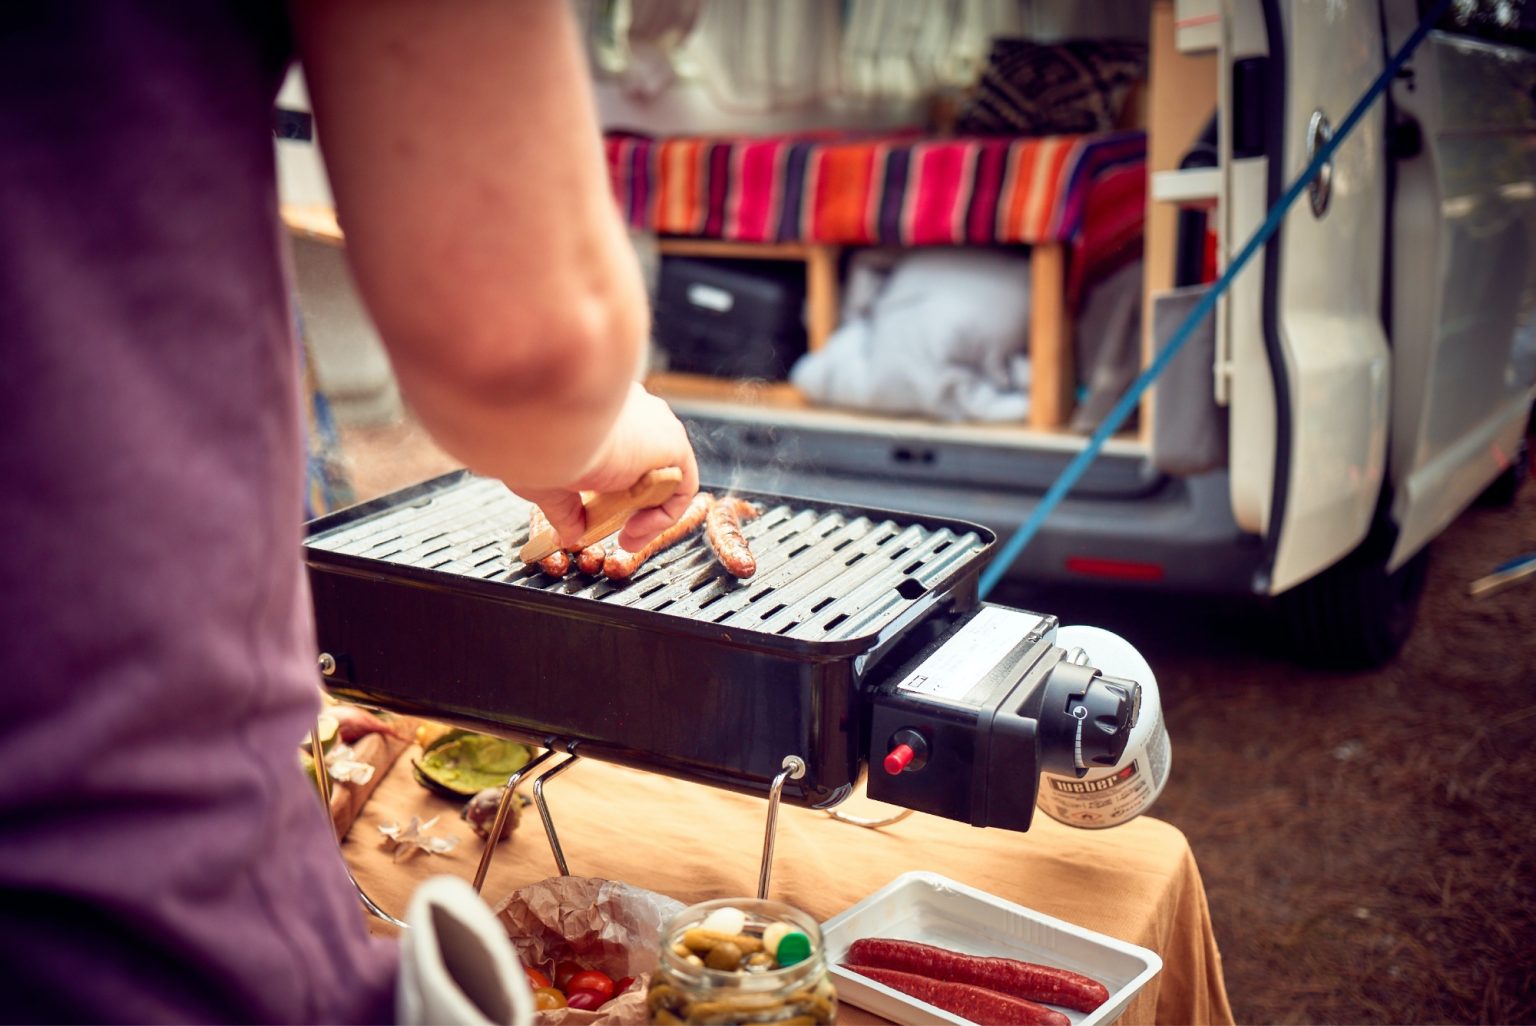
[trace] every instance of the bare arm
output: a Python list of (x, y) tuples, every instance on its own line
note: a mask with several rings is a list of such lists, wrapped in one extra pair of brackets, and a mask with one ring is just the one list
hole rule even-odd
[(561, 533), (581, 529), (568, 512), (573, 488), (623, 487), (651, 466), (685, 462), (685, 492), (667, 505), (680, 513), (697, 484), (686, 437), (664, 406), (640, 401), (630, 386), (647, 332), (646, 304), (639, 272), (611, 199), (587, 74), (565, 3), (554, 0), (458, 0), (445, 4), (405, 0), (292, 0), (298, 41), (353, 271), (412, 408), (441, 446), (468, 465), (549, 506)]

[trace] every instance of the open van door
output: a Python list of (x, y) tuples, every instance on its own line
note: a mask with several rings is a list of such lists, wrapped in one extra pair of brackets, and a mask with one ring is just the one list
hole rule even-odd
[[(1391, 358), (1382, 319), (1387, 191), (1383, 108), (1379, 102), (1356, 127), (1226, 299), (1220, 325), (1230, 371), (1230, 460), (1233, 511), (1239, 525), (1265, 538), (1265, 559), (1254, 590), (1274, 596), (1310, 579), (1356, 550), (1370, 532), (1383, 484), (1388, 442)], [(1224, 4), (1222, 139), (1225, 195), (1222, 244), (1230, 257), (1262, 222), (1266, 213), (1384, 67), (1381, 14), (1377, 4), (1265, 0)]]
[[(1388, 569), (1405, 563), (1476, 498), (1490, 482), (1519, 459), (1536, 379), (1536, 52), (1536, 11), (1485, 1), (1456, 4), (1437, 30), (1430, 33), (1393, 84), (1395, 181), (1392, 216), (1391, 318), (1394, 368), (1391, 454), (1392, 518), (1399, 528)], [(1412, 0), (1386, 0), (1390, 45), (1399, 46), (1416, 27), (1423, 5)]]

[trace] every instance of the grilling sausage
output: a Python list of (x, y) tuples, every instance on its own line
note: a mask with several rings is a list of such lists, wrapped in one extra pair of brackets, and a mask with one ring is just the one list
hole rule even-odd
[(653, 555), (675, 544), (694, 532), (703, 524), (715, 500), (711, 493), (701, 492), (695, 495), (681, 517), (672, 525), (637, 552), (630, 552), (617, 547), (607, 555), (602, 564), (602, 572), (611, 579), (625, 580), (632, 576), (645, 561)]
[(718, 500), (710, 507), (706, 520), (706, 537), (720, 562), (729, 573), (740, 579), (750, 578), (756, 571), (756, 562), (741, 528), (741, 524), (758, 516), (760, 512), (757, 507), (744, 499), (729, 497)]
[[(560, 550), (538, 562), (538, 566), (543, 573), (555, 577), (563, 577), (569, 572), (571, 565), (570, 553)], [(530, 538), (549, 528), (549, 521), (539, 506), (535, 505), (530, 508)]]
[(577, 568), (584, 574), (591, 576), (601, 575), (608, 550), (605, 544), (597, 543), (582, 549), (576, 557)]
[(844, 967), (901, 992), (979, 1024), (998, 1024), (1002, 1026), (1069, 1026), (1070, 1020), (1065, 1014), (1032, 1001), (971, 984), (932, 978), (908, 972), (845, 963)]
[(973, 956), (922, 943), (882, 938), (864, 938), (853, 942), (846, 957), (854, 966), (893, 970), (983, 987), (1019, 998), (1050, 1003), (1086, 1012), (1096, 1009), (1108, 999), (1108, 989), (1101, 983), (1071, 971), (1008, 958)]

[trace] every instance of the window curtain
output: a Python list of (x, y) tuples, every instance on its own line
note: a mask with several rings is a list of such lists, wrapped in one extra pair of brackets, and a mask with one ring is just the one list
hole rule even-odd
[(971, 85), (985, 59), (992, 37), (1018, 34), (1020, 27), (1018, 0), (849, 0), (847, 22), (841, 52), (844, 97), (859, 101), (918, 98)]
[(840, 93), (838, 50), (841, 33), (841, 5), (825, 0), (705, 0), (695, 35), (688, 40), (687, 55), (697, 66), (700, 80), (722, 108), (758, 112), (798, 107), (827, 100)]
[(994, 36), (1019, 34), (1023, 27), (1017, 0), (634, 0), (571, 0), (584, 29), (593, 66), (600, 73), (615, 77), (630, 96), (643, 99), (660, 95), (680, 74), (698, 80), (724, 109), (763, 112), (821, 103), (852, 105), (919, 100), (940, 91), (962, 88), (973, 82)]

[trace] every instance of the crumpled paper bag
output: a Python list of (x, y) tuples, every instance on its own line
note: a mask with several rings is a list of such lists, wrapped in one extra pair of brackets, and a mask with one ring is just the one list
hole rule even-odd
[(673, 898), (615, 881), (578, 877), (553, 877), (515, 891), (493, 907), (522, 963), (553, 975), (554, 964), (568, 959), (616, 979), (634, 975), (637, 983), (594, 1012), (567, 1008), (539, 1012), (535, 1021), (543, 1026), (572, 1026), (642, 1024), (650, 1021), (645, 995), (650, 973), (657, 965), (663, 925), (686, 906)]

